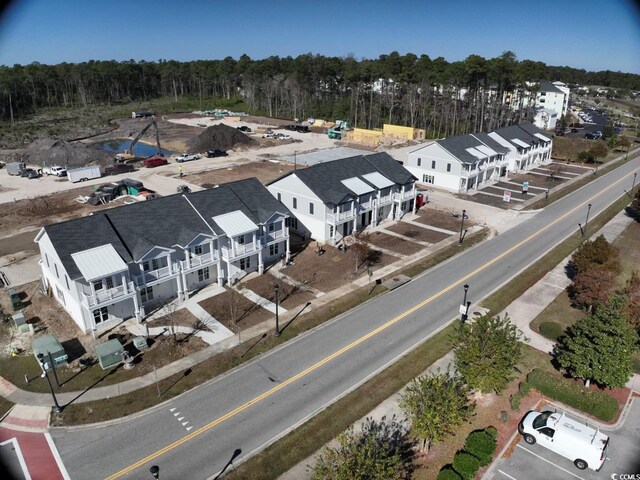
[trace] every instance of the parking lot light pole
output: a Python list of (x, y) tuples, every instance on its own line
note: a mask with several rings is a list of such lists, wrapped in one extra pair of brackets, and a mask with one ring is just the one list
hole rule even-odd
[(275, 283), (274, 287), (275, 293), (275, 306), (276, 322), (275, 337), (279, 337), (281, 333), (279, 327), (279, 306), (278, 308), (279, 300), (279, 285)]
[(469, 288), (469, 284), (464, 284), (463, 288), (464, 290), (463, 304), (464, 308), (464, 313), (461, 313), (461, 323), (464, 323), (467, 319), (468, 308), (467, 303), (467, 293)]
[(43, 371), (43, 375), (46, 379), (48, 385), (55, 405), (54, 410), (57, 413), (61, 413), (62, 409), (58, 403), (56, 396), (49, 378), (48, 373), (45, 367), (45, 361), (43, 353), (38, 353), (37, 357), (41, 364)]
[(586, 233), (590, 210), (592, 206), (591, 202), (590, 204), (589, 202), (588, 207), (583, 233), (583, 237)]
[(459, 243), (461, 246), (463, 239), (464, 220), (466, 215), (466, 210), (462, 210), (462, 215), (460, 231), (459, 238)]

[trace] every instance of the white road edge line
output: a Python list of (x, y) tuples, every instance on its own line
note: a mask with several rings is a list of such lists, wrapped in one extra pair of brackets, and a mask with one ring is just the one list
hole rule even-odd
[(526, 448), (518, 444), (516, 446), (535, 456), (548, 463), (567, 473), (580, 480), (585, 480), (584, 478), (577, 475), (572, 472), (565, 469), (541, 456)]
[(502, 471), (503, 470), (498, 470), (498, 472), (512, 480), (517, 480), (516, 478)]
[(15, 451), (16, 456), (22, 469), (22, 473), (24, 474), (26, 480), (32, 480), (18, 441), (16, 437), (10, 439), (1, 443), (0, 442), (0, 447), (9, 444), (13, 444)]
[(65, 466), (53, 441), (49, 433), (50, 432), (45, 432), (44, 435), (46, 439), (52, 453), (55, 459), (61, 474), (62, 474), (64, 480), (70, 480), (68, 473)]

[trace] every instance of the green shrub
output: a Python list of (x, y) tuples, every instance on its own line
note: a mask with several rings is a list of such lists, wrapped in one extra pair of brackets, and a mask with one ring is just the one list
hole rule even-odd
[(501, 411), (500, 414), (500, 420), (502, 423), (506, 423), (508, 420), (509, 416), (507, 411)]
[(618, 409), (618, 402), (612, 397), (600, 391), (587, 389), (581, 387), (577, 384), (540, 369), (534, 369), (527, 377), (527, 381), (535, 388), (542, 393), (553, 399), (578, 409), (604, 421), (608, 421), (613, 419), (617, 413)]
[(545, 337), (551, 340), (556, 341), (560, 336), (564, 335), (565, 332), (563, 328), (559, 323), (555, 322), (542, 322), (539, 327), (540, 333)]
[(485, 428), (485, 433), (492, 437), (495, 440), (497, 438), (497, 434), (498, 432), (496, 428), (492, 426)]
[(465, 452), (470, 453), (479, 460), (481, 466), (485, 466), (489, 464), (493, 458), (497, 446), (495, 437), (486, 431), (479, 431), (475, 432), (472, 432), (468, 437), (463, 448)]
[(516, 393), (510, 396), (510, 403), (511, 409), (515, 411), (519, 409), (520, 407), (522, 396), (520, 393)]
[(519, 392), (523, 398), (529, 394), (531, 387), (531, 385), (525, 381), (519, 384)]
[(445, 467), (439, 472), (436, 478), (436, 480), (461, 480), (460, 476), (456, 471), (449, 467)]
[(454, 469), (459, 473), (463, 480), (472, 480), (476, 476), (477, 472), (480, 467), (480, 462), (477, 458), (472, 455), (468, 453), (462, 452), (458, 452), (454, 457), (452, 464)]

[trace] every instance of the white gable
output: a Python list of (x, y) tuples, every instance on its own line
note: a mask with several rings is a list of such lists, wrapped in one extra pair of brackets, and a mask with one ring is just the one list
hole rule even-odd
[(314, 199), (322, 203), (322, 200), (310, 189), (293, 173), (282, 178), (268, 185), (267, 188), (273, 195), (276, 195), (277, 190), (287, 191)]
[(227, 236), (232, 237), (240, 235), (258, 230), (258, 226), (249, 219), (243, 212), (238, 210), (238, 211), (231, 212), (226, 214), (213, 217), (213, 221), (224, 231)]
[(76, 264), (83, 277), (88, 281), (96, 280), (110, 275), (128, 270), (127, 264), (122, 259), (111, 244), (104, 245), (80, 252), (74, 253), (71, 256)]

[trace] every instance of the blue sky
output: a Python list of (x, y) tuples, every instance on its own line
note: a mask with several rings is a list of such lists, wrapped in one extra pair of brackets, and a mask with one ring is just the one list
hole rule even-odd
[(340, 1), (236, 0), (17, 0), (0, 17), (0, 65), (27, 64), (35, 61), (48, 64), (94, 60), (143, 60), (174, 59), (180, 61), (237, 57), (246, 52), (252, 59), (312, 53), (334, 56), (353, 55), (357, 58), (372, 58), (395, 50), (401, 53), (428, 54), (432, 59), (441, 56), (450, 61), (462, 60), (472, 53), (491, 59), (506, 50), (514, 50), (519, 60), (538, 60), (550, 65), (563, 65), (590, 70), (616, 70), (640, 74), (640, 11), (631, 0), (583, 1), (453, 0), (346, 0)]

